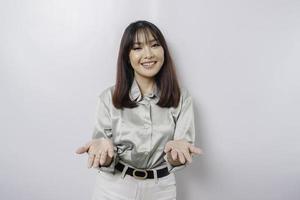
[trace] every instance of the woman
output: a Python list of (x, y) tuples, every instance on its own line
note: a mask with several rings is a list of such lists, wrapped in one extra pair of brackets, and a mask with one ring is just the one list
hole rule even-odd
[(101, 200), (110, 199), (116, 200), (127, 199), (151, 199), (155, 200), (164, 199), (176, 199), (176, 184), (173, 172), (192, 162), (192, 155), (201, 154), (201, 150), (193, 145), (195, 136), (194, 117), (192, 99), (188, 92), (179, 86), (174, 67), (166, 42), (160, 30), (152, 23), (145, 21), (136, 21), (127, 27), (122, 37), (118, 56), (116, 84), (103, 91), (98, 99), (95, 130), (91, 141), (76, 151), (80, 154), (85, 152), (89, 153), (88, 167), (99, 168), (93, 199)]

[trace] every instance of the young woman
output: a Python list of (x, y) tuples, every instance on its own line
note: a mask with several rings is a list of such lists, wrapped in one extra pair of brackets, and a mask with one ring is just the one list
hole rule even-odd
[(95, 128), (92, 140), (84, 146), (78, 149), (77, 153), (81, 154), (86, 152), (89, 154), (88, 167), (99, 168), (93, 200), (123, 200), (131, 199), (142, 200), (176, 199), (176, 184), (173, 172), (192, 162), (192, 155), (201, 154), (201, 150), (193, 145), (195, 137), (194, 117), (192, 99), (187, 90), (179, 86), (174, 67), (166, 42), (160, 30), (152, 23), (145, 21), (138, 21), (130, 24), (126, 29), (121, 40), (118, 58), (116, 84), (104, 90), (100, 95), (98, 99)]

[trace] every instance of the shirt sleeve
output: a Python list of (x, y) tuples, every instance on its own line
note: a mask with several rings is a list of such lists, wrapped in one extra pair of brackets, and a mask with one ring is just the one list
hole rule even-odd
[[(110, 107), (111, 103), (107, 93), (107, 91), (104, 91), (98, 98), (96, 109), (96, 117), (94, 130), (93, 132), (92, 139), (97, 139), (101, 138), (112, 139), (112, 124), (110, 111)], [(114, 173), (115, 166), (118, 160), (117, 151), (116, 147), (114, 147), (114, 157), (112, 163), (108, 166), (104, 167), (100, 167), (98, 168), (102, 171)]]
[(109, 102), (108, 101), (103, 98), (105, 98), (103, 94), (98, 97), (98, 99), (96, 109), (96, 118), (95, 125), (93, 133), (92, 139), (104, 138), (111, 139), (112, 137), (112, 124), (109, 106)]
[[(195, 131), (194, 114), (193, 103), (192, 98), (188, 93), (187, 91), (183, 91), (185, 92), (182, 103), (180, 112), (177, 120), (176, 125), (174, 136), (174, 140), (178, 140), (183, 139), (187, 140), (189, 143), (194, 144), (195, 140)], [(188, 164), (184, 164), (177, 166), (173, 166), (169, 163), (167, 159), (167, 155), (165, 155), (164, 158), (166, 160), (169, 171), (170, 172), (174, 172), (184, 168)]]

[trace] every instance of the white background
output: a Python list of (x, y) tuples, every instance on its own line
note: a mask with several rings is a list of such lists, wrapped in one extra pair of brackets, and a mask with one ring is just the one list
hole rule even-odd
[(124, 29), (130, 22), (140, 19), (149, 20), (158, 26), (165, 36), (176, 64), (181, 83), (188, 88), (194, 99), (197, 129), (197, 143), (205, 152), (204, 156), (195, 158), (191, 166), (177, 173), (178, 200), (300, 200), (300, 126), (299, 122), (300, 106), (300, 0), (207, 0), (191, 1), (169, 0), (117, 0), (95, 1), (65, 0), (0, 0), (0, 137), (0, 200), (46, 200), (69, 199), (75, 200), (90, 199), (93, 188), (96, 170), (86, 168), (86, 156), (75, 155), (75, 149), (89, 140), (92, 134), (97, 97), (100, 92), (115, 83), (116, 63), (119, 43)]

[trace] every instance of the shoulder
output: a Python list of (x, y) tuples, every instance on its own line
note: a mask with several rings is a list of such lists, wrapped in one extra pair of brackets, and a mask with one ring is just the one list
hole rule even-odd
[(174, 107), (174, 112), (179, 114), (183, 108), (190, 104), (192, 104), (192, 98), (189, 91), (186, 87), (182, 87), (181, 85), (180, 90), (180, 98), (178, 106), (175, 109)]
[(99, 100), (101, 100), (106, 103), (109, 104), (111, 101), (115, 86), (113, 85), (111, 86), (110, 86), (104, 89), (98, 96)]
[(172, 108), (172, 114), (177, 120), (179, 116), (179, 115), (187, 109), (192, 108), (193, 106), (192, 97), (189, 91), (186, 87), (180, 87), (180, 100), (178, 106), (176, 108)]
[(180, 87), (181, 97), (180, 95), (180, 100), (182, 103), (188, 100), (192, 101), (192, 97), (189, 91), (186, 87)]

